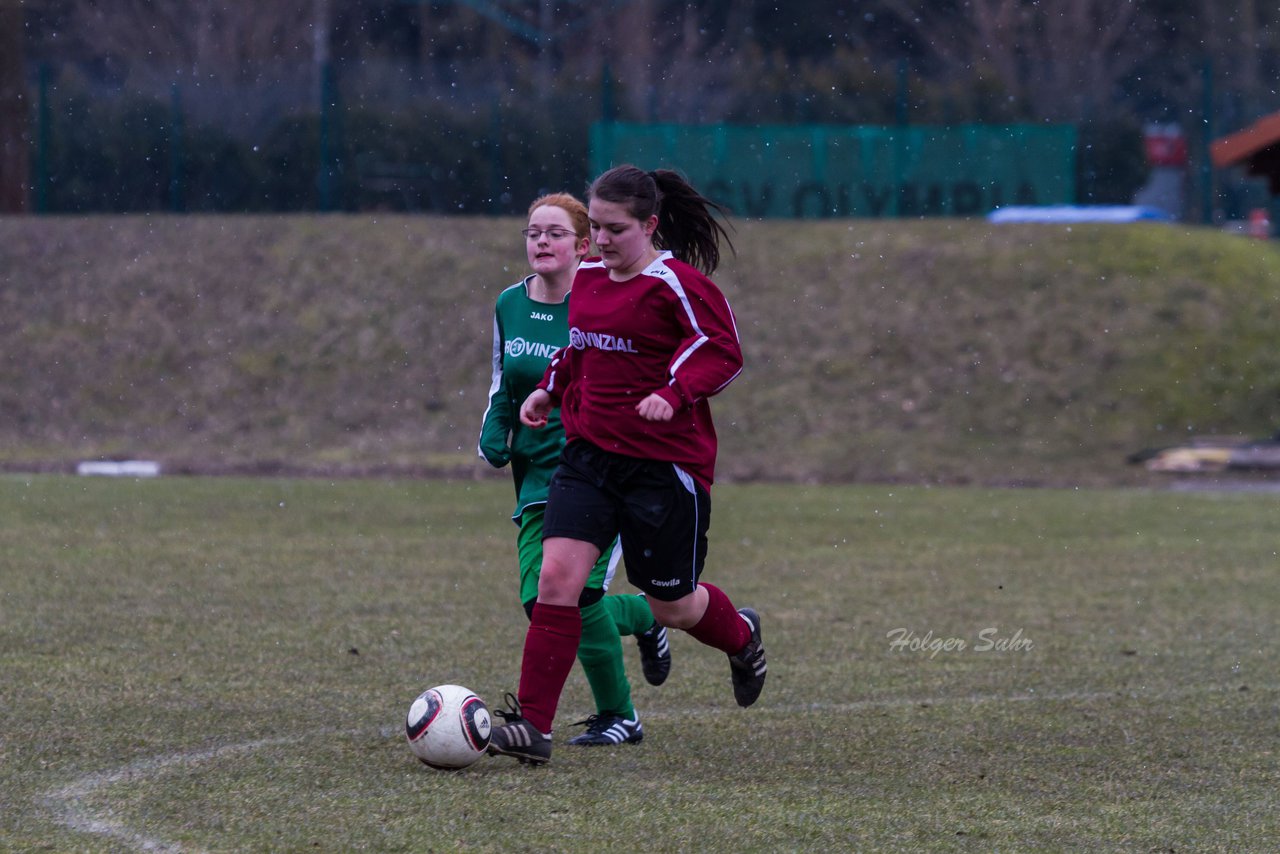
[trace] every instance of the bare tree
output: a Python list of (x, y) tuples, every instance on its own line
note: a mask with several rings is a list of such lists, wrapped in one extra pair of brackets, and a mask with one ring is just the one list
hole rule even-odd
[(692, 122), (722, 116), (734, 98), (736, 65), (732, 57), (735, 46), (731, 33), (712, 34), (703, 28), (704, 14), (697, 3), (686, 0), (631, 0), (584, 35), (596, 41), (596, 55), (608, 60), (615, 71), (631, 115), (667, 121)]
[(23, 15), (21, 0), (0, 0), (0, 213), (15, 213), (27, 210), (27, 190), (29, 178), (29, 102), (26, 91), (24, 62)]
[(1224, 107), (1226, 120), (1234, 126), (1257, 119), (1267, 101), (1275, 103), (1274, 66), (1280, 44), (1280, 12), (1274, 3), (1259, 3), (1255, 0), (1199, 0), (1196, 19), (1200, 26), (1202, 55), (1196, 58), (1202, 62), (1211, 57), (1215, 76), (1222, 90), (1235, 96)]
[(330, 44), (332, 24), (331, 0), (312, 0), (312, 62), (317, 103), (325, 96), (324, 85), (325, 70), (330, 61)]
[(670, 52), (670, 58), (660, 75), (660, 98), (658, 103), (666, 121), (694, 123), (723, 116), (732, 103), (735, 78), (739, 71), (733, 57), (733, 48), (727, 34), (717, 38), (700, 27), (700, 15), (695, 3), (687, 2), (673, 34), (677, 34)]
[(74, 7), (69, 22), (72, 35), (78, 39), (86, 52), (127, 66), (145, 64), (164, 73), (185, 72), (197, 77), (210, 75), (236, 77), (244, 75), (253, 62), (278, 59), (303, 60), (311, 57), (318, 44), (314, 30), (317, 19), (327, 18), (327, 0), (273, 0), (267, 3), (230, 3), (223, 0), (85, 0)]
[(1047, 118), (1078, 120), (1096, 114), (1100, 104), (1114, 103), (1114, 89), (1120, 81), (1155, 50), (1154, 43), (1146, 38), (1148, 27), (1145, 18), (1139, 16), (1139, 3), (1111, 0), (1060, 0), (1056, 8), (1044, 9), (1034, 22), (1030, 40), (1036, 55), (1044, 57), (1045, 61), (1028, 63), (1028, 91), (1052, 106), (1038, 113)]
[(1149, 38), (1151, 26), (1140, 0), (968, 0), (953, 7), (950, 15), (937, 15), (938, 4), (909, 0), (884, 0), (884, 7), (897, 17), (942, 64), (947, 73), (964, 76), (990, 68), (1009, 94), (1037, 117), (1070, 122), (1088, 117), (1099, 103), (1112, 101), (1116, 84), (1158, 49), (1154, 40)]
[(638, 116), (649, 116), (657, 75), (656, 63), (659, 47), (657, 35), (659, 4), (660, 0), (634, 0), (609, 19), (614, 24), (607, 33), (601, 33), (606, 42), (605, 53), (612, 61), (632, 113)]

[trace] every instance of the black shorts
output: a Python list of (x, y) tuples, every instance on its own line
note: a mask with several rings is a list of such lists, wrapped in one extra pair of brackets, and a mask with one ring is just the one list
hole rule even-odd
[(628, 582), (658, 600), (672, 601), (694, 592), (705, 561), (710, 514), (710, 494), (690, 476), (673, 463), (645, 460), (614, 454), (580, 439), (566, 445), (551, 481), (544, 520), (543, 537), (563, 537), (590, 543), (603, 551), (620, 534)]

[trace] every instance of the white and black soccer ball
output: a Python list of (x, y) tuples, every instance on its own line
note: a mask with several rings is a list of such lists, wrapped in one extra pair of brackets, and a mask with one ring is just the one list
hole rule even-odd
[(412, 702), (406, 718), (406, 736), (411, 750), (418, 759), (432, 768), (450, 770), (467, 767), (484, 755), (490, 739), (491, 717), (486, 704), (470, 690), (459, 685), (445, 684), (427, 689)]

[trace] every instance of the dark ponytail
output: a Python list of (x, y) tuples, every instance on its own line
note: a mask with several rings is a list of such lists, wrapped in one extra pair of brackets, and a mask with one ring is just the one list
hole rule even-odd
[(733, 252), (733, 245), (726, 230), (716, 215), (727, 218), (728, 210), (698, 193), (678, 172), (666, 168), (646, 173), (633, 165), (622, 165), (609, 170), (597, 178), (589, 188), (588, 197), (625, 205), (632, 216), (643, 221), (656, 214), (659, 220), (653, 243), (657, 248), (671, 251), (675, 257), (709, 275), (717, 268), (721, 257), (720, 244), (722, 240)]

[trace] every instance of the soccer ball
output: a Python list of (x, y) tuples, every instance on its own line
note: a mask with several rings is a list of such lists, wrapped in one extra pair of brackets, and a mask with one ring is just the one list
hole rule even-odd
[(458, 685), (447, 684), (430, 688), (418, 696), (410, 706), (406, 719), (406, 735), (410, 749), (418, 759), (432, 768), (450, 770), (467, 767), (484, 755), (490, 739), (491, 721), (489, 710), (483, 701), (470, 690)]

